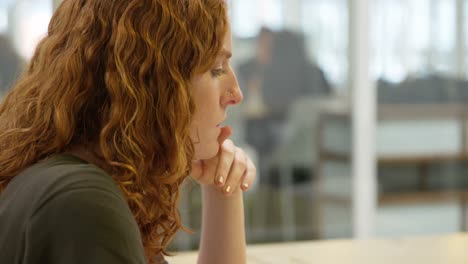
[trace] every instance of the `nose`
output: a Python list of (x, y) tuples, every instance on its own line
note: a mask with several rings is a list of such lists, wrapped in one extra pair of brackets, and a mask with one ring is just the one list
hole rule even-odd
[(228, 89), (229, 97), (228, 105), (236, 105), (240, 104), (243, 100), (243, 96), (244, 97), (239, 85), (238, 82), (236, 75), (233, 72), (232, 84), (229, 90)]

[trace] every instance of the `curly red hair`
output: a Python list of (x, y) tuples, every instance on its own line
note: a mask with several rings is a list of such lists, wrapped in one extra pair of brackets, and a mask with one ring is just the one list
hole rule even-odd
[(182, 226), (177, 204), (179, 197), (179, 187), (188, 174), (193, 154), (193, 144), (189, 136), (189, 128), (195, 107), (191, 95), (190, 81), (194, 74), (209, 70), (222, 46), (222, 41), (228, 27), (226, 5), (224, 0), (64, 0), (51, 19), (47, 35), (38, 46), (28, 68), (0, 105), (0, 192), (23, 169), (53, 154), (64, 152), (74, 147), (94, 143), (98, 145), (109, 174), (118, 182), (139, 225), (148, 261), (154, 263), (156, 254), (167, 254), (166, 247), (175, 234)]

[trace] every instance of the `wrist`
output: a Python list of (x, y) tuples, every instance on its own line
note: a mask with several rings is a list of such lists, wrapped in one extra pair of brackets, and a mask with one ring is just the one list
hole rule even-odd
[(222, 188), (213, 184), (209, 184), (211, 185), (201, 185), (202, 195), (212, 198), (218, 199), (229, 200), (234, 199), (237, 197), (242, 197), (242, 191), (240, 188), (236, 188), (232, 193), (228, 194), (224, 193)]

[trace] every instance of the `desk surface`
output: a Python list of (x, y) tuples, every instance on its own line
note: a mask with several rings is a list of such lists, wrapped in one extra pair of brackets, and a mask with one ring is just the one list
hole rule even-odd
[[(247, 264), (306, 264), (310, 263), (331, 264), (339, 264), (343, 263), (356, 264), (396, 264), (468, 264), (468, 235), (463, 233), (450, 235), (399, 239), (363, 240), (339, 240), (308, 242), (300, 242), (280, 244), (250, 245), (247, 250), (248, 259)], [(181, 264), (196, 263), (197, 254), (193, 252), (182, 252), (173, 257), (166, 258), (170, 264)]]

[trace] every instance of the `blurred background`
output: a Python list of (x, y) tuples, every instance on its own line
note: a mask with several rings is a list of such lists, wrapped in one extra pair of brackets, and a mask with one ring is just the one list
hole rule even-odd
[[(258, 181), (245, 195), (247, 239), (249, 244), (305, 240), (374, 237), (394, 237), (450, 233), (466, 231), (468, 223), (466, 209), (468, 182), (468, 80), (467, 54), (468, 50), (468, 0), (369, 0), (369, 18), (362, 20), (355, 0), (231, 0), (229, 4), (233, 36), (233, 64), (245, 97), (244, 104), (231, 110), (228, 122), (234, 129), (233, 139), (248, 151), (255, 161), (259, 170)], [(0, 95), (8, 90), (30, 58), (38, 41), (46, 34), (48, 22), (59, 0), (0, 0)], [(190, 181), (185, 184), (180, 206), (185, 225), (194, 230), (194, 235), (178, 234), (173, 244), (174, 249), (185, 250), (197, 248), (201, 214), (200, 188)], [(369, 47), (359, 48), (360, 41), (367, 41)], [(360, 123), (362, 113), (369, 118)]]

